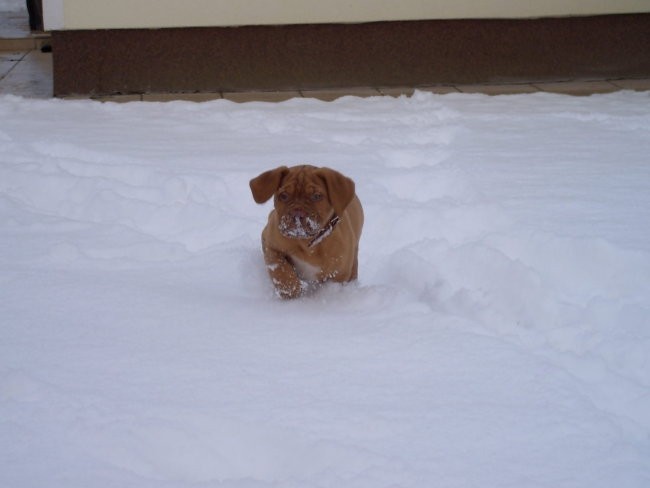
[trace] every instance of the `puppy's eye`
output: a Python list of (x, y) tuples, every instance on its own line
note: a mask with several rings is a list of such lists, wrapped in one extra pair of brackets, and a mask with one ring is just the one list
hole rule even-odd
[(321, 201), (323, 199), (323, 195), (319, 193), (315, 193), (311, 196), (311, 200), (315, 202)]
[(278, 195), (278, 199), (282, 202), (286, 202), (289, 200), (289, 196), (288, 193), (284, 192), (282, 192)]

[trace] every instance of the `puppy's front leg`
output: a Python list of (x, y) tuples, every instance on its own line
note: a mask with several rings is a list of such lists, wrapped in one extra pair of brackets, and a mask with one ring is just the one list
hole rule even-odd
[(263, 242), (264, 257), (268, 272), (275, 287), (276, 292), (280, 297), (285, 299), (296, 298), (300, 296), (304, 289), (304, 284), (297, 275), (294, 267), (288, 260), (284, 254), (270, 248)]

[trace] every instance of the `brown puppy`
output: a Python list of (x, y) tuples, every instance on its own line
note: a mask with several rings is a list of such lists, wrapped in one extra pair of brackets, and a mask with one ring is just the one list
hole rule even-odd
[(262, 247), (267, 268), (278, 295), (283, 298), (299, 297), (311, 283), (321, 283), (327, 281), (346, 282), (356, 279), (358, 266), (358, 246), (364, 219), (362, 207), (356, 195), (354, 182), (340, 173), (331, 169), (305, 165), (288, 168), (284, 166), (265, 172), (250, 181), (250, 187), (255, 201), (260, 204), (274, 197), (274, 208), (269, 215), (268, 222), (262, 233)]

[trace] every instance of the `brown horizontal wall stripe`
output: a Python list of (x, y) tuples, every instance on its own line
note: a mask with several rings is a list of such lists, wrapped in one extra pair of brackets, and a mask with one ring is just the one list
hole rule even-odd
[(508, 20), (447, 20), (384, 22), (361, 24), (331, 24), (197, 28), (58, 31), (53, 33), (55, 95), (175, 92), (320, 89), (348, 86), (414, 86), (438, 84), (467, 84), (628, 77), (649, 77), (650, 71), (650, 14), (586, 17)]

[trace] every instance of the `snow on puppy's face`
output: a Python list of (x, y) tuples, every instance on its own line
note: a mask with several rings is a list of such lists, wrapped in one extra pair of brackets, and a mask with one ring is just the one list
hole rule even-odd
[(279, 217), (279, 230), (286, 237), (298, 239), (310, 238), (318, 234), (334, 212), (328, 202), (327, 191), (319, 178), (305, 178), (306, 171), (304, 169), (298, 172), (294, 172), (287, 175), (275, 195), (274, 204)]
[(320, 173), (321, 169), (306, 165), (292, 168), (281, 167), (264, 174), (256, 179), (256, 184), (253, 190), (254, 196), (258, 195), (260, 199), (274, 197), (274, 204), (278, 219), (278, 229), (283, 236), (293, 239), (308, 239), (317, 235), (334, 215), (335, 211), (330, 199), (326, 182)]

